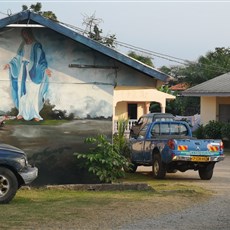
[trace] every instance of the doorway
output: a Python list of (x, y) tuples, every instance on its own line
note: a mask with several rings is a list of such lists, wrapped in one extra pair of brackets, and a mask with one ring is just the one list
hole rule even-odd
[(128, 118), (131, 119), (137, 119), (137, 104), (133, 104), (132, 102), (132, 104), (128, 104)]

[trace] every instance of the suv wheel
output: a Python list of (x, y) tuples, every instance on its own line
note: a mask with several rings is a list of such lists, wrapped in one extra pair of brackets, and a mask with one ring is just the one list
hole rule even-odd
[(16, 177), (12, 171), (6, 168), (2, 167), (0, 167), (0, 204), (5, 204), (10, 202), (14, 197), (17, 191), (18, 187), (18, 182)]

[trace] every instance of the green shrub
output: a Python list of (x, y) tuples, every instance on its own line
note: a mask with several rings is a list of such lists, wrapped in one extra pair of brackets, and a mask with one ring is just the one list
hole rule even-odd
[(222, 138), (228, 138), (226, 139), (230, 140), (230, 123), (227, 123), (223, 124), (223, 125), (221, 129), (221, 132)]
[(94, 174), (98, 177), (101, 182), (105, 182), (109, 183), (121, 177), (124, 177), (124, 172), (122, 169), (123, 167), (127, 167), (129, 164), (124, 156), (120, 154), (118, 145), (114, 145), (109, 142), (104, 135), (99, 135), (95, 138), (87, 138), (85, 139), (85, 143), (93, 145), (93, 146), (88, 153), (74, 153), (74, 155), (76, 155), (78, 159), (83, 159), (83, 164), (88, 170), (90, 172)]
[(118, 148), (119, 153), (124, 156), (127, 157), (130, 155), (129, 147), (127, 139), (125, 136), (125, 131), (127, 127), (128, 123), (128, 120), (122, 119), (122, 118), (118, 120), (118, 125), (117, 129), (118, 131), (113, 136), (113, 145), (117, 147), (115, 148)]
[(223, 138), (222, 137), (221, 132), (222, 126), (223, 128), (223, 123), (218, 121), (216, 121), (212, 120), (214, 121), (209, 121), (209, 122), (204, 128), (204, 130), (206, 138), (219, 139)]
[(204, 139), (205, 137), (205, 130), (204, 125), (201, 124), (201, 126), (200, 124), (194, 133), (195, 137), (199, 139)]

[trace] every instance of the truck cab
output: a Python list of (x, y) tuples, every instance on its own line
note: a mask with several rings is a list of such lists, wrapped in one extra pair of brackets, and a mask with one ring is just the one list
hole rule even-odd
[(142, 116), (134, 123), (130, 130), (130, 138), (136, 138), (141, 130), (149, 124), (155, 121), (171, 121), (175, 120), (175, 118), (172, 114), (168, 113), (150, 113)]

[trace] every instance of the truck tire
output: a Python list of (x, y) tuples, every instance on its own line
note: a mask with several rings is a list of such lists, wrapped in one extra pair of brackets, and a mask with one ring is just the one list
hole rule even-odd
[(199, 168), (198, 172), (199, 170), (199, 175), (201, 180), (210, 180), (212, 178), (214, 166), (210, 165), (208, 165), (208, 166), (200, 168)]
[(16, 177), (12, 171), (4, 167), (0, 167), (0, 204), (6, 204), (10, 202), (14, 197), (18, 189), (18, 182)]
[(154, 154), (153, 157), (152, 169), (153, 177), (157, 179), (164, 179), (164, 178), (166, 174), (166, 169), (164, 165), (161, 160), (161, 158), (159, 154)]

